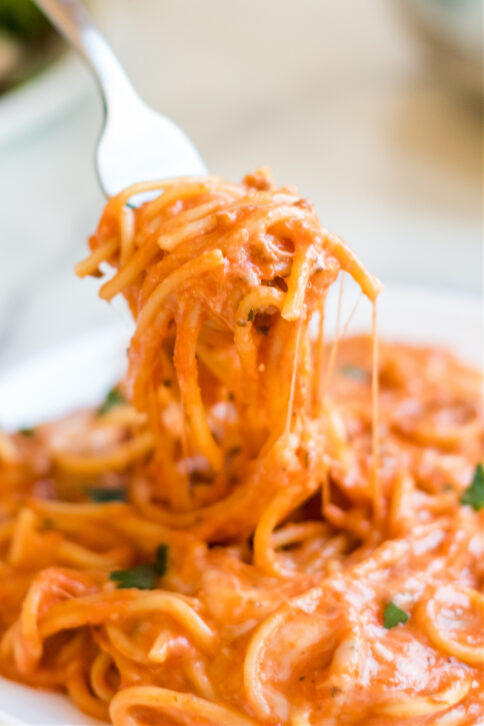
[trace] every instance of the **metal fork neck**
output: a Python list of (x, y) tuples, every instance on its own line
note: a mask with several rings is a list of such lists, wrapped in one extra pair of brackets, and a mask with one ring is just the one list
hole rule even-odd
[(105, 108), (111, 107), (127, 100), (138, 100), (138, 97), (120, 63), (112, 50), (100, 32), (79, 0), (35, 0), (36, 3), (58, 29), (88, 63), (93, 72), (101, 91)]

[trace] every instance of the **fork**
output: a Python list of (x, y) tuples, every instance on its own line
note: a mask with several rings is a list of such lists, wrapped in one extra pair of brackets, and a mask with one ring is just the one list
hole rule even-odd
[(133, 183), (186, 175), (200, 175), (206, 173), (206, 168), (196, 148), (182, 130), (173, 122), (144, 103), (134, 89), (119, 61), (79, 0), (35, 0), (37, 5), (88, 64), (93, 72), (101, 92), (104, 110), (104, 121), (96, 152), (96, 171), (102, 189), (109, 198)]

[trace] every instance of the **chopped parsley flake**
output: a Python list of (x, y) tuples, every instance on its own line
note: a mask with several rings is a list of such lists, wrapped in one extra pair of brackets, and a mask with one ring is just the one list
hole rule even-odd
[(97, 412), (100, 416), (104, 415), (110, 411), (113, 408), (125, 402), (125, 399), (121, 392), (116, 389), (111, 389), (108, 393), (103, 404), (99, 408)]
[(19, 432), (20, 434), (26, 437), (33, 437), (35, 434), (35, 428), (23, 428), (19, 430)]
[(87, 486), (85, 489), (85, 493), (91, 501), (101, 503), (117, 502), (126, 500), (125, 491), (121, 488), (105, 488), (93, 486)]
[(255, 313), (253, 308), (252, 307), (249, 311), (248, 316), (248, 320), (249, 322), (253, 322), (255, 317)]
[(154, 562), (141, 564), (125, 570), (117, 570), (110, 573), (109, 580), (116, 582), (118, 588), (123, 589), (134, 588), (144, 590), (155, 589), (157, 578), (161, 577), (166, 573), (168, 562), (168, 554), (169, 548), (167, 544), (160, 544), (156, 551)]
[(478, 463), (475, 469), (471, 483), (463, 493), (461, 497), (460, 502), (465, 505), (470, 505), (476, 512), (484, 507), (484, 469), (482, 463)]
[(129, 569), (123, 570), (117, 570), (110, 573), (109, 580), (116, 582), (118, 588), (123, 589), (134, 588), (144, 590), (149, 590), (155, 588), (156, 574), (153, 564), (141, 564)]
[(390, 602), (386, 607), (383, 614), (384, 626), (386, 629), (390, 629), (396, 626), (400, 623), (404, 624), (409, 620), (409, 615), (392, 602)]
[(169, 548), (167, 544), (160, 544), (156, 551), (155, 560), (153, 566), (157, 576), (161, 577), (166, 573), (168, 562), (168, 554)]

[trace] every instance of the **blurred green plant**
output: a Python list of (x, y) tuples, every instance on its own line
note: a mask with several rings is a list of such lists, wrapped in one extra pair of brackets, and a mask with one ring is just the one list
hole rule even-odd
[(27, 41), (34, 42), (41, 40), (52, 31), (51, 26), (44, 16), (33, 3), (31, 0), (0, 0), (0, 28), (5, 31), (16, 37)]

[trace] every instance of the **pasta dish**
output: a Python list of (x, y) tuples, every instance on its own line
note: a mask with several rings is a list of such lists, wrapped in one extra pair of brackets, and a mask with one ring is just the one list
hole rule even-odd
[[(484, 609), (482, 421), (481, 375), (444, 350), (378, 341), (375, 304), (381, 287), (346, 244), (322, 226), (311, 204), (292, 187), (275, 188), (263, 169), (236, 185), (214, 177), (180, 179), (134, 185), (108, 201), (86, 258), (75, 268), (79, 277), (113, 274), (101, 285), (100, 296), (107, 301), (123, 294), (137, 326), (128, 349), (128, 374), (95, 410), (83, 410), (32, 429), (0, 434), (0, 675), (35, 687), (65, 691), (84, 713), (119, 726), (156, 724), (306, 726), (342, 724), (479, 724), (484, 716)], [(373, 309), (371, 335), (348, 337), (342, 319), (331, 342), (324, 336), (327, 291), (351, 277)], [(136, 208), (130, 204), (134, 196), (150, 191), (151, 198)]]

